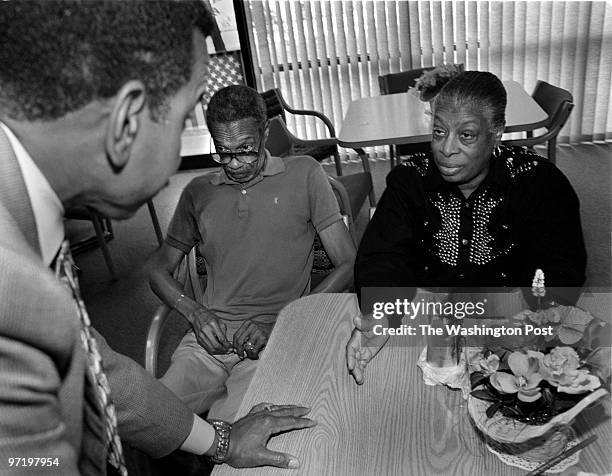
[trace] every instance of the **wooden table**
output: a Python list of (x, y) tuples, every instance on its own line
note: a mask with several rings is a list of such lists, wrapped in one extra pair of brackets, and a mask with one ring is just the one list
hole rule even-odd
[[(347, 372), (345, 360), (345, 346), (352, 328), (351, 319), (358, 309), (355, 296), (351, 294), (319, 294), (303, 298), (289, 305), (282, 311), (253, 380), (243, 400), (239, 414), (245, 414), (255, 403), (264, 402), (302, 404), (312, 408), (311, 416), (319, 423), (313, 428), (284, 434), (273, 438), (268, 446), (273, 449), (291, 453), (299, 458), (302, 466), (297, 470), (287, 470), (268, 467), (236, 471), (225, 464), (214, 469), (213, 475), (310, 475), (314, 476), (429, 475), (520, 475), (526, 472), (506, 465), (489, 452), (470, 422), (466, 403), (459, 392), (441, 386), (431, 387), (425, 385), (416, 363), (421, 348), (401, 346), (398, 341), (390, 342), (368, 366), (364, 386), (357, 386)], [(612, 472), (612, 455), (609, 450), (612, 433), (609, 414), (599, 405), (583, 412), (594, 428), (587, 431), (582, 415), (575, 426), (578, 433), (587, 434), (594, 431), (600, 438), (582, 452), (580, 463), (582, 470), (602, 474)]]
[[(431, 116), (425, 112), (427, 104), (421, 101), (413, 93), (401, 93), (359, 99), (351, 102), (342, 124), (338, 139), (340, 145), (344, 147), (366, 147), (382, 145), (427, 142), (431, 141)], [(506, 125), (505, 133), (539, 129), (548, 116), (519, 83), (512, 81), (503, 82), (507, 92)]]

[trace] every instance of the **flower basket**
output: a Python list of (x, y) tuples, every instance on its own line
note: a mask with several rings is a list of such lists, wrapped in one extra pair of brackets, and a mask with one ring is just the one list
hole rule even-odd
[[(540, 300), (546, 296), (543, 271), (537, 269), (532, 284), (532, 293), (538, 300), (537, 311), (524, 310), (510, 319), (506, 327), (521, 332), (486, 341), (483, 348), (471, 347), (467, 358), (471, 391), (468, 400), (468, 410), (474, 425), (484, 436), (490, 450), (506, 463), (528, 469), (556, 456), (578, 442), (570, 425), (577, 415), (590, 405), (608, 394), (610, 379), (610, 358), (609, 325), (577, 307), (553, 304), (543, 308)], [(552, 472), (557, 472), (577, 461), (577, 454), (556, 466)]]
[(495, 452), (518, 457), (528, 462), (541, 463), (559, 454), (565, 450), (574, 433), (571, 427), (571, 423), (577, 415), (591, 404), (608, 394), (605, 389), (600, 389), (588, 394), (576, 405), (565, 412), (557, 415), (545, 424), (539, 425), (529, 424), (504, 416), (499, 411), (490, 419), (486, 414), (486, 410), (492, 403), (470, 396), (468, 400), (468, 410), (473, 423), (484, 436), (486, 441)]

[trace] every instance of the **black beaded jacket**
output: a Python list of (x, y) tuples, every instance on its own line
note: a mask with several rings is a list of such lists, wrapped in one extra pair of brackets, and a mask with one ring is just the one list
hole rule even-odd
[(564, 300), (575, 301), (585, 278), (586, 256), (580, 219), (578, 198), (568, 180), (558, 168), (544, 158), (522, 148), (502, 146), (497, 158), (492, 156), (488, 175), (467, 200), (457, 186), (444, 180), (438, 171), (430, 152), (414, 154), (387, 176), (387, 186), (360, 244), (355, 265), (355, 284), (358, 297), (363, 287), (451, 287), (530, 287), (537, 268), (544, 270), (546, 287), (570, 287)]

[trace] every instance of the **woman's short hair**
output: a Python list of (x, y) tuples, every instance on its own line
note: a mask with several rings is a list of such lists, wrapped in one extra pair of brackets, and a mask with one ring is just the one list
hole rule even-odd
[(434, 103), (434, 108), (449, 107), (456, 109), (465, 108), (482, 111), (488, 119), (492, 129), (496, 131), (503, 130), (505, 123), (505, 112), (507, 101), (507, 93), (502, 83), (497, 76), (489, 72), (475, 71), (466, 71), (459, 74), (446, 83), (436, 97)]
[(212, 123), (223, 123), (234, 122), (242, 119), (253, 118), (257, 123), (262, 125), (266, 123), (267, 118), (265, 101), (262, 97), (255, 89), (242, 85), (231, 85), (217, 91), (212, 97), (209, 102), (206, 113), (206, 121), (209, 128)]

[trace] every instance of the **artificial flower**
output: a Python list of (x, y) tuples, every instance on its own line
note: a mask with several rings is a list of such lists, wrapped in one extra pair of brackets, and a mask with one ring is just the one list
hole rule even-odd
[(549, 354), (545, 355), (541, 362), (540, 371), (544, 379), (556, 387), (558, 391), (571, 394), (576, 394), (594, 390), (602, 384), (596, 376), (591, 375), (587, 369), (580, 369), (581, 362), (577, 352), (571, 347), (563, 346), (552, 349)]
[(508, 359), (508, 364), (513, 374), (498, 371), (492, 374), (489, 381), (494, 388), (500, 392), (510, 394), (517, 393), (518, 399), (525, 402), (533, 402), (537, 400), (541, 397), (541, 393), (539, 385), (543, 376), (539, 373), (540, 363), (543, 357), (542, 353), (531, 351), (527, 351), (527, 353), (517, 352), (513, 352)]
[(576, 343), (582, 339), (588, 326), (594, 318), (587, 312), (577, 307), (571, 306), (558, 306), (555, 308), (560, 316), (560, 325), (557, 330), (558, 336), (562, 343), (571, 345)]
[(524, 321), (527, 319), (532, 320), (534, 323), (533, 316), (536, 312), (526, 309), (513, 316), (513, 319), (517, 320)]
[(569, 385), (574, 381), (578, 374), (578, 369), (580, 366), (580, 359), (576, 351), (570, 347), (564, 346), (562, 347), (556, 347), (543, 357), (541, 364), (541, 372), (545, 379), (553, 385)]
[(431, 101), (448, 81), (458, 74), (462, 72), (462, 68), (453, 64), (446, 64), (425, 72), (416, 80), (414, 89), (419, 93), (419, 96), (422, 101)]
[(475, 357), (469, 364), (475, 369), (473, 370), (481, 372), (486, 376), (491, 375), (498, 371), (500, 363), (500, 359), (498, 355), (494, 354), (491, 354), (486, 357), (481, 353), (478, 353)]
[(532, 283), (532, 293), (534, 297), (545, 297), (546, 293), (544, 282), (544, 273), (541, 269), (537, 269), (534, 276)]
[(557, 387), (557, 391), (569, 394), (577, 394), (592, 391), (600, 387), (602, 382), (595, 376), (590, 374), (588, 370), (584, 369), (580, 369), (571, 384), (567, 385), (563, 385), (559, 384)]

